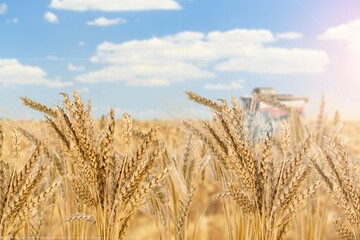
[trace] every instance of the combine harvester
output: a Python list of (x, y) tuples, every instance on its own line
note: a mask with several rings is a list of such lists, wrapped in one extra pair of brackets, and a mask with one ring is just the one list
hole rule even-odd
[[(252, 109), (261, 113), (269, 113), (272, 118), (277, 120), (281, 119), (285, 119), (289, 117), (290, 112), (293, 111), (297, 112), (299, 115), (303, 115), (305, 105), (308, 101), (308, 97), (297, 97), (292, 95), (286, 94), (277, 94), (274, 88), (254, 88), (251, 96), (245, 96), (241, 97), (242, 102), (245, 109), (249, 109), (252, 107), (255, 109)], [(252, 106), (252, 101), (255, 96), (256, 102), (254, 106)]]

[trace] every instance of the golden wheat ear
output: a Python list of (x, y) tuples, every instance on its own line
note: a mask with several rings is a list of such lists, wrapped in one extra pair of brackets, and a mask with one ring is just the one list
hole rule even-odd
[(195, 102), (208, 107), (216, 111), (221, 112), (222, 109), (220, 105), (215, 102), (212, 101), (197, 94), (193, 92), (190, 91), (186, 92), (186, 93), (189, 99)]
[(133, 120), (130, 114), (124, 113), (122, 118), (123, 132), (122, 139), (125, 145), (126, 149), (126, 151), (129, 151), (132, 139), (133, 133)]
[[(280, 149), (273, 149), (274, 141), (272, 121), (269, 116), (262, 116), (257, 112), (253, 112), (254, 106), (247, 110), (242, 111), (237, 101), (233, 98), (230, 106), (224, 99), (218, 99), (219, 104), (191, 92), (187, 93), (189, 99), (215, 110), (213, 121), (205, 122), (201, 128), (187, 122), (183, 124), (193, 131), (194, 135), (200, 138), (208, 147), (215, 159), (212, 163), (216, 169), (221, 184), (226, 186), (227, 190), (221, 192), (218, 196), (230, 196), (236, 205), (228, 205), (230, 215), (234, 206), (241, 209), (239, 217), (243, 219), (247, 217), (256, 223), (257, 229), (252, 230), (252, 234), (258, 238), (271, 239), (284, 239), (290, 227), (291, 222), (302, 205), (316, 190), (321, 184), (317, 181), (311, 184), (306, 181), (312, 174), (312, 168), (305, 160), (314, 148), (317, 136), (316, 132), (303, 141), (300, 133), (295, 137), (298, 141), (294, 149), (298, 153), (291, 157), (292, 148), (287, 124), (283, 124), (280, 141), (276, 139), (279, 143)], [(290, 108), (271, 98), (259, 94), (253, 97), (252, 106), (258, 101), (265, 102), (288, 112), (293, 112)], [(249, 238), (249, 234), (242, 237)], [(298, 146), (303, 142), (301, 148)]]
[(0, 160), (2, 156), (3, 146), (3, 140), (4, 136), (3, 131), (3, 127), (1, 123), (0, 126)]
[(21, 98), (23, 105), (27, 106), (33, 109), (41, 112), (51, 117), (56, 118), (57, 116), (56, 111), (53, 109), (45, 105), (41, 104), (26, 97), (21, 97)]
[[(76, 197), (76, 203), (80, 206), (79, 209), (88, 209), (91, 215), (81, 213), (65, 220), (65, 222), (80, 221), (88, 221), (90, 216), (94, 220), (99, 236), (106, 238), (119, 239), (123, 238), (138, 209), (147, 195), (165, 179), (169, 171), (167, 168), (163, 169), (158, 161), (162, 156), (163, 150), (156, 137), (158, 129), (153, 129), (144, 136), (142, 143), (134, 153), (131, 139), (133, 134), (133, 121), (130, 115), (123, 114), (123, 140), (121, 144), (125, 144), (126, 154), (120, 154), (115, 151), (115, 111), (111, 108), (109, 119), (102, 118), (100, 132), (97, 132), (98, 128), (95, 121), (90, 114), (91, 106), (85, 106), (79, 94), (74, 92), (72, 98), (67, 93), (60, 93), (63, 99), (62, 106), (56, 106), (52, 113), (44, 115), (48, 124), (54, 131), (54, 137), (58, 143), (57, 147), (61, 149), (63, 160), (67, 175), (66, 180), (73, 190), (70, 196)], [(51, 111), (42, 105), (24, 98), (25, 103), (37, 110), (47, 113)], [(159, 171), (163, 171), (156, 176)]]
[[(0, 231), (2, 236), (18, 236), (22, 234), (27, 234), (28, 230), (36, 234), (41, 226), (41, 216), (38, 223), (31, 225), (31, 221), (34, 217), (33, 213), (37, 210), (39, 205), (47, 200), (50, 195), (60, 186), (60, 180), (56, 180), (45, 190), (40, 189), (39, 187), (44, 181), (49, 168), (44, 162), (47, 162), (43, 159), (47, 156), (44, 152), (46, 142), (40, 142), (36, 147), (33, 153), (25, 164), (21, 171), (18, 172), (14, 167), (11, 167), (7, 164), (0, 162), (0, 179), (1, 183), (0, 206)], [(15, 130), (13, 139), (16, 151), (21, 151), (18, 147), (19, 136)], [(12, 155), (17, 158), (19, 153), (13, 153)], [(25, 229), (27, 225), (31, 229)]]

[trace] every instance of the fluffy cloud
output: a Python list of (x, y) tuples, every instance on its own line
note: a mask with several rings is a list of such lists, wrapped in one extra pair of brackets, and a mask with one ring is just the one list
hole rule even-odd
[(243, 81), (241, 80), (237, 80), (239, 81), (233, 81), (227, 84), (222, 83), (210, 84), (206, 84), (204, 85), (204, 89), (209, 90), (234, 90), (243, 88)]
[(190, 79), (213, 78), (214, 74), (210, 72), (200, 69), (190, 64), (179, 62), (155, 62), (151, 64), (133, 64), (124, 66), (122, 65), (112, 65), (101, 70), (84, 74), (79, 76), (74, 80), (81, 82), (102, 82), (125, 81), (128, 85), (145, 86), (162, 86), (169, 85), (173, 81), (184, 81)]
[(86, 87), (82, 88), (81, 88), (76, 91), (81, 94), (83, 93), (87, 93), (90, 92), (90, 89)]
[(122, 24), (126, 23), (126, 20), (121, 18), (111, 19), (109, 19), (104, 17), (100, 17), (96, 19), (95, 20), (89, 21), (88, 20), (87, 25), (94, 26), (108, 26), (113, 25)]
[(244, 71), (253, 73), (274, 74), (282, 74), (305, 73), (319, 73), (324, 72), (324, 67), (328, 62), (328, 58), (327, 54), (321, 51), (317, 50), (293, 49), (271, 48), (267, 48), (253, 54), (250, 58), (244, 57), (232, 58), (216, 66), (216, 70), (221, 71)]
[(182, 32), (160, 38), (156, 37), (148, 39), (127, 41), (119, 44), (104, 42), (98, 46), (96, 55), (91, 58), (92, 62), (109, 65), (102, 69), (79, 76), (75, 80), (85, 82), (118, 81), (124, 81), (128, 84), (139, 85), (167, 85), (172, 82), (189, 80), (215, 78), (217, 72), (231, 71), (236, 72), (248, 72), (258, 74), (272, 74), (317, 73), (323, 72), (329, 60), (325, 52), (313, 49), (274, 47), (270, 45), (278, 40), (269, 30), (257, 30), (236, 29), (223, 32), (216, 31), (206, 34), (199, 32)]
[(62, 59), (58, 57), (53, 55), (48, 55), (44, 58), (47, 60), (59, 60)]
[(344, 42), (346, 43), (349, 50), (356, 53), (360, 53), (360, 19), (358, 19), (353, 21), (346, 24), (341, 25), (329, 28), (327, 31), (318, 37), (319, 39), (329, 41), (339, 41)]
[(183, 32), (161, 38), (155, 38), (139, 41), (130, 41), (119, 44), (115, 44), (106, 42), (98, 46), (97, 54), (92, 58), (95, 62), (99, 61), (101, 62), (121, 64), (138, 63), (150, 63), (157, 60), (166, 62), (169, 61), (179, 61), (201, 63), (205, 63), (214, 62), (221, 59), (239, 56), (251, 56), (257, 52), (262, 51), (262, 44), (276, 41), (271, 32), (264, 30), (243, 30), (238, 29), (226, 32), (211, 32), (207, 35), (197, 32)]
[(132, 86), (140, 86), (144, 87), (149, 86), (166, 86), (170, 85), (170, 82), (164, 79), (158, 78), (147, 78), (146, 80), (136, 79), (132, 80), (134, 81), (129, 81), (127, 85)]
[(112, 12), (113, 11), (131, 11), (154, 10), (174, 10), (181, 9), (181, 7), (176, 1), (172, 0), (107, 0), (105, 5), (103, 0), (81, 0), (83, 1), (75, 0), (51, 0), (50, 7), (58, 9), (78, 11), (90, 11), (95, 10)]
[(300, 33), (294, 32), (287, 32), (285, 33), (280, 33), (275, 36), (279, 39), (292, 40), (297, 40), (302, 38), (304, 36)]
[(78, 72), (85, 71), (85, 67), (83, 66), (78, 66), (71, 63), (70, 62), (67, 66), (67, 69), (72, 72)]
[(7, 4), (1, 3), (0, 4), (0, 15), (5, 14), (7, 10)]
[(49, 87), (53, 87), (57, 88), (60, 87), (71, 86), (73, 82), (64, 82), (57, 80), (51, 80), (47, 79), (46, 72), (40, 68), (32, 66), (26, 65), (21, 64), (18, 60), (14, 59), (0, 59), (0, 84), (5, 85), (43, 85)]
[(19, 22), (18, 18), (11, 18), (13, 19), (9, 19), (5, 22), (8, 24), (17, 24)]
[(51, 23), (55, 24), (53, 23), (58, 23), (58, 17), (53, 13), (51, 12), (47, 12), (44, 14), (44, 18), (47, 22)]

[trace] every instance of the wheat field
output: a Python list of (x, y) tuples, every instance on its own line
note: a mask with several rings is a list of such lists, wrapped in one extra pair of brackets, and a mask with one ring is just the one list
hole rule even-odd
[(22, 99), (24, 105), (44, 114), (43, 121), (2, 120), (0, 135), (1, 158), (0, 173), (0, 234), (3, 239), (39, 239), (43, 238), (100, 239), (258, 239), (266, 240), (287, 239), (360, 239), (360, 188), (357, 170), (360, 158), (359, 122), (342, 121), (339, 115), (327, 118), (325, 107), (320, 107), (317, 119), (308, 121), (280, 103), (260, 95), (253, 98), (281, 108), (289, 113), (289, 119), (279, 121), (258, 113), (252, 109), (244, 110), (234, 97), (229, 103), (224, 100), (214, 101), (202, 97), (192, 92), (186, 92), (189, 100), (197, 102), (213, 114), (213, 119), (182, 119), (167, 121), (136, 121), (127, 113), (117, 117), (112, 109), (98, 120), (91, 115), (91, 102), (85, 103), (75, 91), (72, 96), (62, 94), (63, 104), (51, 108), (26, 98)]

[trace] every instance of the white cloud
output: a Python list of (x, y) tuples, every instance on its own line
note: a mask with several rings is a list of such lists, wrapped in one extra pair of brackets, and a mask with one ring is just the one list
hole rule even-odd
[(13, 19), (9, 19), (5, 22), (8, 24), (17, 24), (19, 22), (18, 18), (11, 18)]
[(54, 13), (50, 12), (46, 12), (44, 15), (44, 19), (48, 22), (51, 23), (55, 24), (53, 23), (58, 23), (58, 21), (59, 23), (58, 18)]
[(287, 32), (285, 33), (280, 33), (276, 35), (277, 40), (278, 39), (293, 40), (297, 40), (303, 38), (303, 35), (301, 33), (295, 32)]
[(346, 24), (341, 25), (329, 28), (327, 31), (318, 37), (319, 39), (329, 41), (339, 41), (344, 42), (346, 43), (348, 48), (351, 52), (360, 53), (360, 19), (358, 19), (353, 21)]
[(243, 80), (239, 80), (237, 81), (233, 81), (227, 84), (222, 83), (210, 84), (206, 84), (204, 85), (204, 89), (209, 90), (234, 90), (243, 88)]
[(66, 87), (73, 86), (73, 83), (71, 82), (65, 82), (58, 80), (49, 80), (45, 82), (42, 84), (48, 87), (55, 88), (61, 88)]
[(123, 64), (143, 62), (144, 63), (153, 62), (154, 60), (169, 61), (180, 61), (202, 63), (207, 63), (216, 61), (225, 58), (240, 56), (251, 56), (257, 52), (262, 51), (262, 47), (263, 43), (268, 43), (276, 40), (270, 32), (265, 30), (248, 30), (236, 29), (225, 32), (211, 32), (207, 35), (199, 32), (181, 32), (177, 34), (163, 37), (164, 38), (153, 38), (141, 41), (135, 40), (117, 44), (106, 42), (98, 46), (97, 54), (92, 58), (94, 62), (99, 61), (109, 63)]
[(60, 60), (62, 59), (58, 57), (53, 55), (50, 55), (46, 56), (46, 59), (49, 60)]
[(76, 91), (81, 94), (82, 93), (86, 93), (90, 92), (90, 89), (86, 87), (79, 89)]
[(321, 73), (325, 71), (324, 66), (329, 62), (327, 54), (325, 52), (317, 50), (296, 49), (274, 48), (267, 48), (253, 54), (251, 57), (235, 57), (217, 65), (215, 70), (222, 71), (244, 71), (253, 73), (272, 74), (283, 74), (306, 73)]
[(72, 72), (78, 72), (85, 71), (85, 67), (83, 66), (73, 65), (75, 64), (70, 63), (67, 65), (67, 69)]
[(3, 3), (0, 3), (0, 15), (5, 14), (7, 11), (7, 4)]
[(217, 31), (211, 32), (207, 34), (206, 39), (210, 42), (221, 44), (227, 43), (232, 44), (255, 44), (272, 42), (276, 41), (273, 35), (269, 30), (259, 29), (254, 30), (244, 29), (234, 29), (232, 30), (223, 32)]
[(129, 84), (127, 85), (132, 86), (144, 86), (142, 87), (151, 86), (166, 86), (170, 85), (170, 82), (164, 79), (158, 78), (149, 78), (145, 80), (142, 80), (136, 79), (127, 83)]
[(112, 65), (103, 69), (78, 76), (75, 80), (81, 82), (104, 82), (125, 81), (128, 85), (147, 86), (161, 86), (168, 85), (172, 82), (181, 81), (192, 79), (211, 78), (215, 76), (213, 73), (200, 69), (190, 64), (179, 62), (170, 62), (166, 63), (162, 62), (155, 63), (151, 64), (143, 64), (121, 65)]
[(45, 71), (38, 67), (26, 65), (21, 64), (18, 60), (14, 59), (0, 59), (0, 84), (5, 85), (43, 85), (49, 87), (54, 87), (56, 88), (70, 86), (74, 83), (71, 82), (63, 82), (59, 80), (49, 80)]
[(87, 25), (94, 26), (108, 26), (113, 25), (122, 24), (126, 23), (126, 20), (122, 18), (109, 19), (104, 17), (100, 17), (98, 18), (87, 22)]
[(172, 0), (107, 0), (104, 5), (104, 0), (81, 0), (83, 1), (75, 0), (51, 0), (50, 7), (58, 9), (78, 11), (106, 11), (110, 12), (115, 11), (131, 11), (154, 10), (174, 10), (181, 9), (181, 7), (176, 1)]
[(117, 44), (108, 42), (104, 42), (97, 47), (97, 52), (91, 59), (93, 63), (108, 64), (105, 68), (78, 76), (75, 80), (84, 82), (121, 81), (131, 84), (142, 83), (141, 85), (164, 85), (173, 82), (195, 79), (206, 79), (216, 77), (216, 72), (230, 71), (247, 72), (258, 74), (278, 74), (319, 73), (323, 72), (329, 60), (326, 52), (312, 49), (298, 48), (272, 47), (271, 44), (276, 42), (277, 38), (268, 30), (256, 30), (234, 29), (229, 31), (221, 32), (217, 31), (206, 34), (199, 32), (182, 32), (160, 38), (156, 37), (143, 40), (132, 40)]
[(85, 45), (85, 42), (81, 41), (80, 42), (79, 40), (78, 45), (82, 47), (83, 46)]

